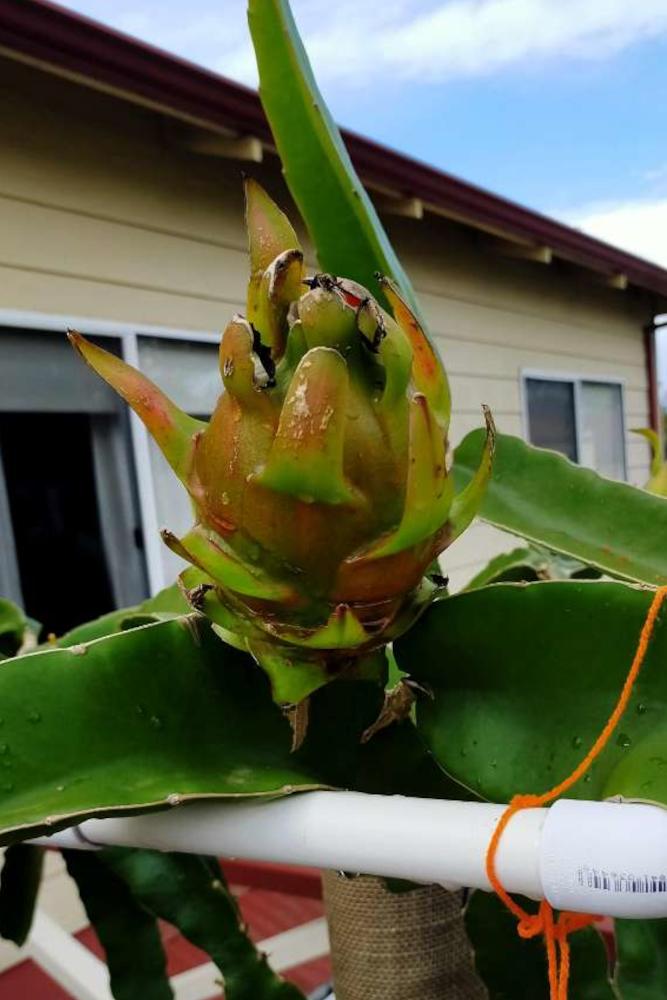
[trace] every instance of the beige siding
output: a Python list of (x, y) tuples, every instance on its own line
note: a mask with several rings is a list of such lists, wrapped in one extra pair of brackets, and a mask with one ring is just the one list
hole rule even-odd
[[(0, 64), (0, 111), (3, 123), (0, 178), (0, 308), (202, 330), (219, 329), (234, 310), (242, 306), (246, 266), (239, 164), (193, 155), (179, 145), (177, 130), (154, 113), (3, 60)], [(481, 422), (480, 403), (491, 405), (501, 431), (522, 433), (521, 369), (623, 378), (627, 427), (648, 423), (641, 327), (652, 315), (649, 300), (636, 291), (616, 292), (596, 285), (591, 275), (558, 261), (549, 266), (507, 259), (494, 252), (487, 237), (430, 215), (422, 221), (394, 219), (388, 227), (415, 283), (452, 380), (454, 400), (453, 443)], [(479, 524), (452, 548), (443, 563), (457, 585), (489, 556), (514, 542)], [(628, 477), (639, 484), (647, 474), (647, 452), (642, 441), (627, 437)], [(283, 201), (287, 201), (275, 160), (270, 158), (264, 166), (251, 168)]]
[[(650, 313), (649, 305), (636, 293), (619, 293), (597, 285), (589, 275), (562, 264), (547, 266), (508, 259), (491, 252), (485, 239), (455, 225), (446, 226), (439, 220), (427, 220), (421, 230), (402, 221), (391, 229), (417, 284), (427, 316), (450, 375), (454, 402), (452, 441), (455, 446), (465, 434), (481, 424), (480, 403), (491, 405), (499, 430), (522, 436), (525, 426), (522, 410), (521, 373), (527, 370), (585, 376), (608, 377), (623, 380), (626, 427), (645, 426), (648, 421), (647, 386), (641, 328)], [(443, 556), (442, 563), (455, 588), (463, 584), (491, 557), (521, 542), (484, 524), (476, 524)], [(647, 477), (648, 455), (645, 442), (628, 432), (626, 443), (628, 479), (640, 485)]]

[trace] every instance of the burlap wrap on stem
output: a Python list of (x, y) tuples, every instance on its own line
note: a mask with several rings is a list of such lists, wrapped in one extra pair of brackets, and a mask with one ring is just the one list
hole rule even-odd
[(461, 914), (461, 894), (449, 892), (438, 886), (429, 886), (398, 894), (389, 892), (379, 878), (367, 876), (349, 879), (328, 871), (323, 877), (324, 897), (329, 925), (336, 1000), (486, 1000), (487, 992), (474, 971), (471, 948), (466, 936)]

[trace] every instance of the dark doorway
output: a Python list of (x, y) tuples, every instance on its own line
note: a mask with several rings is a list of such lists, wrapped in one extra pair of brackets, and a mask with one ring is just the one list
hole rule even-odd
[(22, 413), (0, 413), (0, 449), (24, 603), (27, 612), (44, 625), (44, 635), (52, 632), (59, 635), (73, 626), (113, 609), (114, 601), (101, 530), (93, 458), (91, 415), (84, 413)]
[[(20, 604), (29, 615), (43, 623), (45, 634), (61, 632), (115, 608), (134, 605), (146, 597), (146, 578), (129, 422), (126, 409), (115, 393), (76, 356), (63, 333), (0, 328), (0, 594)], [(116, 337), (99, 338), (100, 345), (120, 356), (122, 343)]]

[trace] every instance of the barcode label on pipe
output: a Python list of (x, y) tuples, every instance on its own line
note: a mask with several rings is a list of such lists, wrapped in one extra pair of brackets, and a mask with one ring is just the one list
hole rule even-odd
[(667, 893), (667, 876), (663, 874), (659, 875), (641, 875), (612, 872), (586, 867), (582, 867), (577, 870), (577, 880), (579, 885), (584, 888), (619, 893), (642, 894)]
[(549, 809), (543, 825), (540, 849), (540, 875), (544, 896), (555, 909), (626, 918), (667, 918), (667, 809), (642, 803), (593, 802), (561, 799)]

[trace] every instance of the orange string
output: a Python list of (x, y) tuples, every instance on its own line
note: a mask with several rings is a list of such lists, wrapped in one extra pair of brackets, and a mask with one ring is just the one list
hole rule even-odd
[(592, 915), (563, 911), (555, 921), (553, 911), (547, 900), (542, 901), (537, 913), (529, 913), (512, 898), (503, 886), (497, 872), (496, 857), (500, 840), (512, 817), (522, 809), (544, 806), (567, 792), (585, 773), (606, 746), (628, 704), (636, 680), (647, 652), (661, 607), (667, 596), (667, 585), (656, 590), (641, 631), (633, 660), (617, 702), (603, 729), (586, 755), (573, 771), (557, 785), (540, 795), (515, 795), (498, 822), (488, 846), (486, 860), (486, 873), (492, 887), (501, 900), (518, 921), (517, 931), (520, 937), (529, 939), (542, 933), (547, 953), (550, 1000), (567, 1000), (570, 965), (570, 949), (568, 935), (593, 923), (597, 918)]

